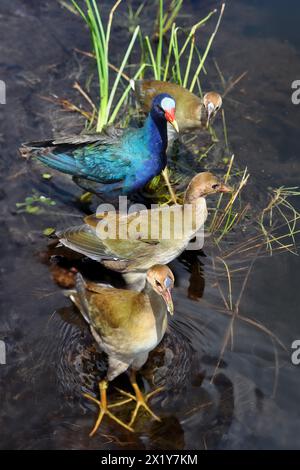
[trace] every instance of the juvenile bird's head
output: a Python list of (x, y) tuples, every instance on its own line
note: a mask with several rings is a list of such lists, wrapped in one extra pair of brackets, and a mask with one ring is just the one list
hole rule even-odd
[(154, 291), (163, 298), (167, 306), (167, 308), (170, 314), (173, 315), (174, 311), (173, 303), (171, 294), (171, 290), (174, 286), (174, 276), (171, 270), (165, 265), (153, 265), (147, 272), (147, 281), (151, 286)]
[(198, 198), (207, 196), (207, 195), (219, 192), (220, 193), (226, 193), (231, 192), (234, 190), (229, 186), (220, 181), (216, 176), (209, 172), (202, 172), (194, 176), (190, 182), (185, 193), (185, 198), (184, 202), (187, 204), (196, 201)]
[(158, 95), (153, 99), (152, 103), (152, 107), (151, 111), (157, 115), (163, 117), (172, 125), (177, 132), (179, 132), (178, 124), (175, 119), (176, 103), (173, 97), (168, 94), (164, 93)]
[(222, 105), (222, 98), (218, 93), (214, 92), (209, 92), (204, 95), (203, 99), (203, 103), (206, 110), (207, 116), (207, 120), (206, 124), (208, 128), (208, 126), (210, 122), (215, 116)]

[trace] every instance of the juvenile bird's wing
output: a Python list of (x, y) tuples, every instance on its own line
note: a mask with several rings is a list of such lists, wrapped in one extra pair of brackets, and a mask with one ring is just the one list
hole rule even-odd
[(101, 339), (99, 335), (103, 336), (110, 335), (110, 332), (114, 333), (115, 329), (121, 327), (124, 323), (126, 324), (131, 315), (135, 313), (135, 309), (139, 306), (139, 296), (143, 301), (143, 295), (132, 291), (124, 290), (117, 290), (109, 286), (102, 285), (84, 281), (82, 274), (77, 274), (76, 279), (76, 285), (75, 290), (65, 292), (71, 299), (92, 329), (96, 330), (98, 342), (101, 343)]
[(178, 229), (177, 222), (182, 222), (182, 206), (166, 206), (159, 208), (135, 212), (129, 215), (113, 213), (94, 215), (86, 217), (83, 225), (69, 228), (57, 234), (62, 244), (95, 260), (99, 261), (104, 260), (123, 261), (125, 262), (131, 260), (150, 256), (159, 245), (172, 244), (173, 240), (178, 239)]
[(174, 83), (155, 80), (136, 80), (134, 83), (134, 87), (135, 93), (145, 113), (149, 111), (154, 97), (161, 93), (168, 93), (176, 100), (176, 111), (175, 115), (180, 131), (184, 131), (190, 129), (199, 128), (203, 127), (203, 123), (200, 122), (201, 110), (203, 106), (202, 99), (183, 87)]
[(63, 245), (92, 259), (96, 261), (107, 260), (117, 260), (121, 259), (110, 249), (106, 245), (103, 240), (98, 237), (95, 230), (85, 224), (80, 225), (71, 227), (59, 232), (56, 234), (60, 241)]

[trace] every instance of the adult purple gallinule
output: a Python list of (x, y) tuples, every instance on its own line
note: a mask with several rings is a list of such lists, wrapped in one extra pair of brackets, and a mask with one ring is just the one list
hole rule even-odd
[[(176, 119), (179, 130), (179, 134), (195, 131), (203, 129), (207, 129), (209, 125), (213, 120), (222, 105), (222, 97), (218, 93), (211, 91), (204, 94), (202, 99), (185, 88), (174, 83), (155, 80), (144, 79), (146, 80), (131, 80), (131, 86), (134, 91), (136, 96), (144, 111), (148, 112), (151, 107), (151, 103), (154, 97), (162, 93), (167, 93), (174, 97), (176, 104)], [(163, 175), (173, 200), (176, 204), (176, 196), (170, 182), (167, 168), (164, 169)], [(174, 132), (173, 128), (167, 124), (168, 138), (168, 148), (171, 149), (172, 145), (178, 134)]]
[[(99, 406), (99, 414), (94, 427), (90, 434), (94, 435), (106, 415), (128, 430), (133, 431), (132, 426), (136, 418), (139, 408), (143, 407), (154, 419), (161, 420), (153, 412), (147, 404), (150, 397), (162, 389), (156, 389), (144, 397), (136, 381), (136, 373), (147, 361), (149, 352), (159, 344), (165, 334), (168, 322), (168, 312), (173, 316), (173, 306), (171, 294), (171, 290), (174, 284), (174, 276), (170, 269), (163, 265), (151, 266), (147, 273), (145, 286), (142, 292), (116, 289), (83, 281), (82, 275), (77, 274), (76, 290), (66, 291), (66, 295), (70, 297), (90, 326), (91, 331), (100, 349), (108, 355), (108, 369), (106, 378), (99, 383), (100, 401), (88, 394), (84, 395)], [(130, 379), (135, 395), (119, 390), (126, 398), (121, 402), (111, 405), (107, 404), (106, 390), (110, 381), (131, 368)], [(128, 425), (122, 421), (111, 412), (111, 408), (127, 403), (133, 400), (137, 402)]]
[[(143, 287), (145, 279), (141, 274), (146, 272), (152, 265), (158, 263), (167, 264), (177, 257), (186, 248), (188, 244), (205, 222), (207, 217), (206, 196), (219, 192), (231, 192), (231, 188), (223, 183), (211, 173), (205, 172), (196, 175), (190, 182), (185, 192), (184, 205), (162, 206), (154, 209), (144, 210), (127, 214), (120, 214), (113, 212), (91, 215), (85, 218), (85, 224), (68, 228), (56, 234), (62, 244), (69, 248), (101, 263), (110, 269), (123, 273), (125, 279), (128, 284), (132, 283), (135, 288)], [(180, 232), (176, 223), (187, 219), (185, 217), (191, 217), (190, 223)], [(110, 227), (114, 228), (111, 238), (106, 230)], [(140, 231), (138, 235), (134, 229), (137, 225)], [(169, 230), (167, 238), (165, 229)], [(106, 238), (102, 237), (100, 233), (104, 233)]]
[(59, 139), (23, 144), (20, 150), (22, 155), (26, 157), (33, 156), (49, 167), (71, 175), (76, 183), (86, 190), (104, 196), (109, 199), (122, 194), (128, 194), (141, 188), (155, 176), (161, 173), (167, 162), (166, 152), (167, 144), (167, 122), (178, 128), (175, 118), (175, 101), (169, 94), (163, 93), (154, 97), (149, 114), (142, 128), (125, 130), (115, 130), (100, 134), (72, 136)]

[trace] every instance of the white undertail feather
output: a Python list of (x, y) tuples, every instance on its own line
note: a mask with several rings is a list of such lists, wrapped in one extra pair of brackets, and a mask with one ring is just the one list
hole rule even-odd
[(132, 90), (135, 91), (135, 81), (132, 79), (131, 78), (129, 82)]

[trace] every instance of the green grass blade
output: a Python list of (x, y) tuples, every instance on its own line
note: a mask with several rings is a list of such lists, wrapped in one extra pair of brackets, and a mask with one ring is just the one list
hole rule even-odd
[(128, 61), (129, 56), (131, 52), (139, 32), (140, 27), (138, 26), (137, 26), (134, 32), (130, 42), (123, 59), (115, 80), (111, 91), (107, 107), (106, 117), (107, 121), (109, 120), (109, 116), (112, 105), (117, 88), (122, 75), (122, 73)]

